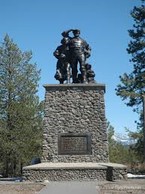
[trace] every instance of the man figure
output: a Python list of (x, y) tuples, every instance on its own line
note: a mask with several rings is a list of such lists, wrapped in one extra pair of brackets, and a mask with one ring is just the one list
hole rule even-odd
[[(71, 63), (72, 73), (73, 84), (74, 83), (78, 83), (78, 72), (77, 68), (79, 62), (80, 65), (80, 70), (82, 77), (82, 81), (83, 83), (87, 83), (86, 72), (85, 64), (86, 62), (86, 57), (87, 59), (90, 55), (90, 52), (91, 50), (88, 43), (80, 37), (80, 30), (76, 29), (75, 30), (71, 29), (71, 30), (66, 31), (61, 34), (65, 37), (68, 37), (69, 39), (68, 48), (69, 46), (69, 55)], [(72, 34), (73, 32), (74, 37), (70, 37), (69, 34), (72, 30)]]

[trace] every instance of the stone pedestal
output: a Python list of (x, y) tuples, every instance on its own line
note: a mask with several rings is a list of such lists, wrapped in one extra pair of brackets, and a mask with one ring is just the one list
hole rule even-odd
[(109, 163), (107, 133), (106, 128), (105, 105), (104, 99), (105, 85), (101, 84), (61, 84), (59, 85), (45, 85), (45, 105), (44, 128), (43, 155), (41, 164), (25, 167), (23, 170), (23, 174), (26, 180), (39, 180), (43, 181), (44, 179), (53, 180), (96, 180), (109, 180), (118, 179), (121, 174), (125, 174), (126, 167), (122, 165), (117, 166)]
[(42, 156), (43, 162), (103, 162), (108, 162), (108, 147), (106, 127), (105, 108), (104, 98), (105, 86), (101, 84), (69, 84), (65, 85), (46, 85), (44, 86), (46, 90), (45, 97), (45, 106), (44, 129), (43, 158)]

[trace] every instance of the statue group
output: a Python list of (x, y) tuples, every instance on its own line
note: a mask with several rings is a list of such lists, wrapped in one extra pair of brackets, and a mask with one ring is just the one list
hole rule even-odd
[[(95, 74), (92, 69), (90, 64), (86, 62), (87, 58), (89, 58), (91, 54), (91, 49), (88, 43), (80, 37), (80, 30), (76, 29), (71, 29), (66, 31), (65, 31), (61, 34), (63, 37), (61, 41), (61, 45), (57, 47), (53, 54), (58, 59), (57, 61), (55, 79), (59, 80), (60, 84), (67, 83), (71, 83), (71, 79), (72, 79), (72, 83), (95, 83), (94, 76), (95, 78)], [(78, 65), (78, 63), (80, 68), (79, 69), (81, 71), (78, 71)], [(72, 36), (70, 36), (70, 33), (72, 33)]]

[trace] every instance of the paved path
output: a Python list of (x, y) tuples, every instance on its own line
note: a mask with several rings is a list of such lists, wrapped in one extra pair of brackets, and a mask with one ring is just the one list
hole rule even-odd
[(46, 185), (47, 186), (43, 188), (38, 194), (99, 194), (99, 187), (95, 186), (97, 185), (96, 182), (92, 181), (88, 182), (82, 181), (84, 182), (78, 182), (67, 181), (63, 182), (51, 182)]
[(132, 180), (124, 180), (111, 182), (107, 181), (85, 181), (80, 182), (78, 181), (73, 181), (55, 182), (49, 182), (42, 190), (37, 193), (40, 194), (145, 194), (145, 179), (134, 179)]

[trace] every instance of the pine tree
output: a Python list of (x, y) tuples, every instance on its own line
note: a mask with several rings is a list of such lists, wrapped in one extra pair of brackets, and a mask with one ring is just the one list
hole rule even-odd
[[(129, 36), (131, 37), (131, 41), (129, 42), (127, 50), (128, 54), (130, 54), (132, 58), (130, 60), (131, 64), (133, 64), (133, 69), (131, 73), (129, 74), (125, 73), (121, 76), (120, 77), (121, 84), (118, 85), (116, 89), (116, 93), (124, 100), (126, 101), (127, 106), (129, 106), (133, 107), (133, 110), (139, 114), (140, 122), (138, 122), (138, 128), (141, 130), (143, 135), (143, 98), (145, 95), (145, 7), (142, 3), (142, 5), (138, 7), (134, 6), (133, 10), (131, 11), (131, 15), (134, 20), (134, 22), (133, 29), (129, 30)], [(139, 144), (140, 142), (140, 149), (142, 146), (143, 141), (139, 137), (138, 142)], [(143, 3), (145, 1), (144, 0), (141, 2)], [(140, 153), (139, 149), (138, 152)]]
[(109, 148), (109, 158), (110, 162), (121, 163), (125, 164), (129, 166), (133, 165), (132, 164), (137, 158), (135, 151), (132, 148), (131, 150), (131, 146), (134, 145), (130, 142), (127, 143), (129, 144), (122, 144), (124, 143), (120, 140), (122, 139), (121, 136), (115, 134), (115, 131), (113, 126), (108, 122), (107, 125), (108, 138)]
[(2, 44), (0, 47), (0, 161), (4, 176), (13, 175), (19, 174), (21, 171), (21, 167), (29, 162), (33, 156), (40, 154), (41, 137), (42, 129), (42, 103), (40, 103), (37, 94), (38, 82), (40, 78), (40, 70), (37, 70), (36, 64), (31, 64), (30, 61), (32, 57), (32, 52), (22, 52), (18, 47), (8, 35), (6, 35)]

